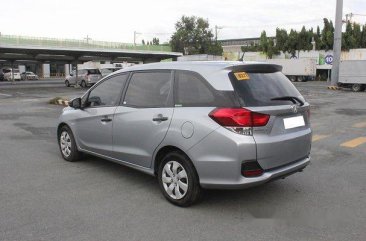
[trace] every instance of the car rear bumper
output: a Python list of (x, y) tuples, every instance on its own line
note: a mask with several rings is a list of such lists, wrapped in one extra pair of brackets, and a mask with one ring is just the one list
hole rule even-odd
[(294, 174), (294, 173), (302, 171), (310, 162), (310, 156), (292, 163), (276, 168), (264, 172), (262, 176), (256, 177), (247, 178), (242, 176), (236, 181), (225, 182), (225, 181), (205, 183), (206, 182), (200, 183), (203, 188), (212, 189), (242, 189), (262, 184)]

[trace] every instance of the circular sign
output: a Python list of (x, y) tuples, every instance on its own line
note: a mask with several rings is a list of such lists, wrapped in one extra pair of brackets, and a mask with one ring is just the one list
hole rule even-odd
[(325, 63), (331, 65), (333, 62), (333, 55), (329, 55), (325, 56)]

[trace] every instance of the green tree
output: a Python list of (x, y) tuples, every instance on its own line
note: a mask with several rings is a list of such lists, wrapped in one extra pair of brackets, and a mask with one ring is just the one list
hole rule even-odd
[(156, 38), (154, 37), (152, 41), (152, 44), (155, 45), (159, 45), (160, 40), (158, 39), (160, 38)]
[(277, 28), (276, 31), (276, 45), (278, 50), (281, 51), (286, 52), (288, 49), (287, 43), (288, 37), (287, 31), (285, 29), (281, 29)]
[(366, 48), (366, 23), (364, 26), (363, 24), (361, 35), (361, 40), (360, 47), (362, 48)]
[(262, 31), (260, 38), (259, 45), (259, 50), (265, 53), (269, 52), (268, 51), (268, 39), (266, 33), (266, 31)]
[(185, 54), (210, 54), (221, 55), (223, 51), (221, 45), (212, 39), (214, 36), (211, 29), (210, 30), (208, 21), (202, 18), (194, 16), (188, 17), (183, 15), (180, 20), (174, 25), (176, 30), (171, 37), (170, 44), (173, 51), (182, 52)]
[(142, 39), (142, 45), (145, 45), (145, 41), (146, 40)]
[(334, 29), (332, 21), (330, 21), (326, 18), (324, 18), (323, 21), (324, 21), (324, 25), (321, 36), (322, 44), (323, 44), (322, 49), (329, 50), (333, 49), (334, 33)]
[(296, 30), (291, 29), (291, 30), (288, 36), (287, 47), (288, 45), (288, 51), (292, 56), (296, 56), (296, 51), (299, 50), (299, 35)]
[(316, 50), (318, 50), (322, 49), (323, 46), (321, 36), (320, 28), (321, 27), (317, 26), (317, 30), (315, 34), (314, 35), (314, 39), (316, 47)]
[(275, 55), (279, 54), (279, 50), (278, 50), (277, 46), (275, 46), (273, 39), (274, 38), (268, 38), (268, 42), (267, 51), (266, 53), (269, 59), (272, 59), (273, 55)]
[(346, 29), (345, 33), (342, 34), (342, 49), (347, 50), (351, 49), (356, 47), (356, 40), (354, 36), (352, 23), (349, 20), (346, 24)]

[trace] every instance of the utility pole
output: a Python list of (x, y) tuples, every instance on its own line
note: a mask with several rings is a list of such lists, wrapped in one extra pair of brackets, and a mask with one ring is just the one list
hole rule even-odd
[(217, 43), (218, 37), (218, 30), (223, 28), (224, 27), (220, 26), (215, 25), (215, 38)]
[(337, 0), (336, 10), (335, 27), (334, 35), (333, 56), (333, 61), (331, 77), (331, 86), (337, 86), (337, 85), (339, 78), (339, 70), (341, 51), (342, 31), (342, 26), (343, 4), (343, 0)]
[(88, 34), (86, 38), (84, 38), (87, 42), (87, 44), (89, 44), (89, 40), (93, 40), (88, 36)]

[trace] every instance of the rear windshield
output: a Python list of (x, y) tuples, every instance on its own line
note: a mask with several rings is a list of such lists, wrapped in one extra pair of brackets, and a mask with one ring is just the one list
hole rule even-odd
[(97, 69), (91, 69), (87, 70), (88, 72), (88, 74), (100, 74), (100, 71)]
[[(262, 106), (268, 106), (281, 105), (292, 104), (292, 101), (288, 101), (270, 100), (277, 97), (292, 96), (297, 97), (303, 100), (303, 98), (299, 92), (291, 82), (284, 74), (280, 72), (264, 73), (253, 73), (237, 72), (236, 75), (234, 73), (230, 73), (230, 78), (233, 84), (234, 88), (236, 92), (239, 97), (240, 101), (243, 106), (251, 106), (255, 107)], [(244, 75), (237, 75), (238, 73), (240, 74), (244, 73)]]

